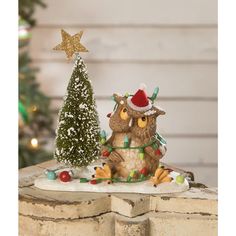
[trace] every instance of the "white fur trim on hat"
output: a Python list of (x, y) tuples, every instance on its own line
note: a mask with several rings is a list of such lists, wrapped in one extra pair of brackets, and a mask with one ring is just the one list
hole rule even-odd
[(131, 98), (130, 96), (128, 99), (127, 97), (127, 103), (133, 110), (143, 112), (148, 110), (152, 108), (152, 105), (150, 101), (149, 100), (149, 104), (147, 106), (143, 107), (136, 106), (136, 105), (132, 103)]
[(150, 116), (156, 113), (157, 111), (153, 109), (151, 109), (147, 111), (143, 114), (146, 116)]

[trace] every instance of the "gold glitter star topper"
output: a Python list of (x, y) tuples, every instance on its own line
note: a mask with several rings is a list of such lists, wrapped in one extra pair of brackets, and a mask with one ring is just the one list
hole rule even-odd
[(78, 33), (72, 36), (66, 32), (66, 31), (62, 29), (61, 32), (62, 42), (52, 49), (55, 50), (61, 50), (65, 51), (66, 54), (68, 59), (71, 59), (74, 53), (79, 52), (88, 52), (88, 51), (80, 42), (80, 40), (83, 34), (83, 31), (81, 31)]

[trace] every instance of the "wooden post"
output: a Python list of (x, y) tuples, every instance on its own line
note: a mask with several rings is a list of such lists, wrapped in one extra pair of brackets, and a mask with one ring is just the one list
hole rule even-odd
[(123, 194), (68, 192), (46, 191), (38, 189), (33, 186), (33, 182), (36, 177), (42, 174), (45, 168), (54, 168), (58, 165), (54, 161), (50, 161), (31, 167), (25, 168), (20, 170), (19, 185), (19, 231), (21, 236), (67, 236), (117, 235), (115, 236), (127, 235), (143, 236), (144, 235), (170, 235), (192, 236), (217, 235), (217, 189), (213, 188), (197, 188), (193, 187), (188, 191), (183, 193), (163, 195)]

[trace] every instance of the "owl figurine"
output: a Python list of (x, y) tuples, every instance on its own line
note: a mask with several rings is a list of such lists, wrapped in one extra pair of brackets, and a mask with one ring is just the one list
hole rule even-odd
[(116, 105), (114, 111), (110, 117), (109, 125), (112, 130), (112, 134), (103, 147), (106, 152), (106, 157), (107, 155), (109, 165), (112, 170), (113, 176), (124, 178), (139, 178), (141, 174), (152, 175), (158, 167), (159, 161), (164, 155), (166, 151), (166, 142), (156, 131), (157, 127), (156, 120), (159, 115), (165, 115), (164, 111), (153, 104), (158, 92), (158, 88), (155, 89), (151, 98), (147, 97), (145, 90), (145, 86), (141, 85), (138, 91), (133, 95), (120, 96), (116, 94), (113, 95)]
[[(128, 114), (127, 103), (126, 104), (127, 97), (123, 96), (123, 97), (117, 94), (113, 94), (113, 99), (116, 103), (113, 112), (106, 116), (110, 118), (109, 123), (109, 125), (112, 131), (112, 133), (111, 137), (107, 140), (105, 144), (102, 148), (102, 150), (103, 154), (105, 149), (105, 154), (107, 153), (109, 154), (108, 158), (109, 162), (110, 165), (124, 161), (123, 156), (123, 151), (119, 149), (112, 149), (111, 153), (111, 148), (115, 146), (119, 146), (121, 145), (123, 146), (124, 141), (122, 140), (126, 139), (129, 140), (130, 138), (130, 134), (131, 118)], [(107, 149), (108, 146), (108, 151)], [(109, 150), (110, 152), (108, 153)], [(109, 149), (110, 146), (110, 150)]]

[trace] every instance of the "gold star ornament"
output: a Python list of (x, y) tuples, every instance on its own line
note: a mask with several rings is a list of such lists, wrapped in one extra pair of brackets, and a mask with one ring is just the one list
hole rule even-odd
[(80, 42), (81, 38), (83, 34), (83, 31), (81, 31), (78, 33), (72, 36), (66, 32), (66, 31), (62, 29), (61, 32), (62, 42), (52, 49), (55, 50), (60, 50), (65, 51), (66, 54), (68, 59), (71, 59), (74, 53), (79, 52), (88, 52), (88, 51)]

